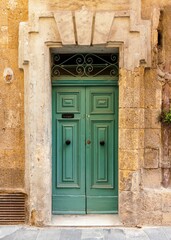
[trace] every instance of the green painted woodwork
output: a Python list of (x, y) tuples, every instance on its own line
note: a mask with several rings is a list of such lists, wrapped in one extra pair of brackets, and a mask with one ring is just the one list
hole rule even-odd
[(118, 176), (117, 163), (118, 135), (117, 131), (118, 125), (118, 86), (79, 86), (72, 87), (68, 86), (60, 86), (58, 87), (53, 87), (52, 96), (53, 141), (53, 180), (53, 184), (52, 206), (53, 214), (75, 214), (98, 213), (116, 213), (118, 209), (118, 185), (117, 180)]
[[(84, 88), (68, 88), (60, 87), (58, 88), (53, 88), (53, 99), (52, 103), (53, 121), (53, 194), (52, 198), (53, 208), (53, 212), (58, 214), (62, 213), (66, 213), (85, 214), (85, 199), (86, 201), (85, 192), (85, 172), (81, 170), (85, 168), (85, 161), (83, 161), (85, 154), (85, 143), (84, 139), (85, 133), (85, 119), (83, 118), (85, 115), (85, 92)], [(67, 118), (62, 118), (62, 114), (69, 113), (74, 113), (74, 118), (69, 119)], [(65, 143), (69, 139), (70, 144)]]
[(74, 80), (58, 80), (54, 79), (54, 81), (52, 78), (52, 86), (67, 86), (65, 85), (70, 86), (86, 86), (84, 85), (93, 86), (118, 86), (118, 77), (116, 77), (112, 80), (106, 80), (104, 77), (103, 81), (101, 77), (100, 80), (94, 80), (90, 79), (86, 80), (85, 79), (79, 80), (80, 79)]

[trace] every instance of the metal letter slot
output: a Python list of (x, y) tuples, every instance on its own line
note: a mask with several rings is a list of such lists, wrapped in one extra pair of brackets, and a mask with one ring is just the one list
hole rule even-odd
[(62, 118), (74, 118), (74, 114), (72, 113), (63, 113), (62, 116)]

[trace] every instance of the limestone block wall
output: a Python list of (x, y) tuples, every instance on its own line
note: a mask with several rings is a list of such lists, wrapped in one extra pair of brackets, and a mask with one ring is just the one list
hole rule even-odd
[(24, 166), (25, 162), (24, 131), (24, 80), (23, 71), (19, 70), (18, 65), (18, 37), (19, 23), (22, 21), (27, 21), (27, 13), (28, 5), (27, 1), (13, 0), (1, 0), (0, 3), (0, 192), (9, 191), (24, 190)]
[[(120, 48), (119, 104), (119, 216), (122, 224), (135, 226), (145, 224), (154, 225), (171, 224), (171, 175), (170, 171), (171, 163), (170, 155), (171, 145), (171, 130), (165, 131), (158, 119), (162, 107), (163, 91), (167, 83), (170, 91), (171, 69), (171, 2), (167, 0), (99, 0), (93, 1), (41, 0), (0, 0), (0, 7), (0, 131), (0, 191), (14, 191), (18, 190), (25, 191), (28, 196), (28, 213), (29, 223), (39, 225), (50, 224), (51, 220), (51, 92), (50, 65), (50, 49), (67, 47), (71, 44), (79, 47), (87, 45), (96, 47), (100, 44), (105, 47), (116, 46)], [(165, 164), (164, 151), (165, 138), (163, 132), (167, 133), (167, 168)], [(166, 176), (168, 180), (167, 188), (163, 186), (163, 180)], [(93, 23), (84, 21), (88, 15), (89, 20), (94, 17)], [(101, 17), (104, 13), (108, 21), (103, 22)], [(87, 28), (87, 35), (83, 34)], [(18, 44), (20, 49), (18, 54)], [(70, 26), (69, 30), (66, 26)]]
[(171, 187), (170, 166), (171, 162), (169, 150), (171, 145), (170, 131), (170, 127), (161, 126), (161, 124), (158, 120), (158, 117), (163, 109), (170, 108), (170, 95), (169, 91), (170, 85), (170, 74), (171, 70), (170, 66), (171, 52), (170, 46), (171, 46), (170, 34), (171, 34), (170, 26), (171, 22), (170, 13), (171, 1), (142, 1), (142, 17), (145, 19), (152, 19), (152, 67), (145, 70), (144, 80), (145, 90), (145, 127), (144, 150), (144, 158), (141, 173), (142, 180), (141, 185), (141, 209), (142, 213), (140, 221), (143, 224), (153, 224), (160, 225), (171, 224), (171, 213), (170, 209)]

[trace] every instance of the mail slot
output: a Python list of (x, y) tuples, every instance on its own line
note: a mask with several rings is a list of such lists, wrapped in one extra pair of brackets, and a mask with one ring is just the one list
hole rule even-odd
[(64, 113), (63, 115), (62, 113), (62, 118), (74, 118), (74, 114), (72, 113)]

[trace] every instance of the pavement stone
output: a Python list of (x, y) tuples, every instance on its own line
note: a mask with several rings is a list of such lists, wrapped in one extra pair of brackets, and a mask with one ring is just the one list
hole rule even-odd
[(103, 229), (93, 229), (95, 230), (91, 229), (83, 229), (82, 231), (82, 235), (81, 240), (90, 240), (94, 239), (103, 240), (104, 238), (104, 236)]
[(20, 229), (9, 235), (2, 238), (4, 240), (36, 240), (37, 237), (39, 232), (39, 229), (25, 228), (20, 228)]
[(163, 227), (161, 228), (166, 235), (167, 239), (170, 240), (171, 240), (171, 227)]
[(2, 238), (15, 232), (21, 228), (20, 226), (1, 226), (0, 229), (0, 239), (2, 239)]
[(65, 230), (61, 230), (61, 232), (59, 240), (74, 240), (81, 239), (81, 230), (79, 229), (69, 229)]
[(134, 228), (119, 227), (113, 228), (74, 228), (70, 228), (48, 227), (41, 228), (22, 226), (0, 226), (0, 240), (171, 240), (171, 227), (144, 227), (140, 229)]
[(103, 231), (108, 233), (106, 235), (105, 233), (105, 238), (103, 239), (108, 240), (126, 240), (126, 236), (124, 230), (122, 229), (108, 229)]
[(157, 227), (159, 228), (145, 228), (143, 229), (144, 231), (148, 236), (150, 240), (152, 239), (153, 240), (153, 239), (160, 240), (168, 240), (168, 239), (165, 233), (162, 229), (163, 228)]
[[(126, 240), (150, 240), (148, 236), (146, 234), (142, 229), (136, 229), (132, 228), (134, 229), (124, 229), (124, 231), (126, 236)], [(159, 239), (154, 239), (157, 240)]]
[(59, 229), (50, 228), (46, 229), (46, 228), (44, 229), (40, 229), (39, 234), (38, 232), (37, 239), (35, 240), (60, 240), (61, 230)]

